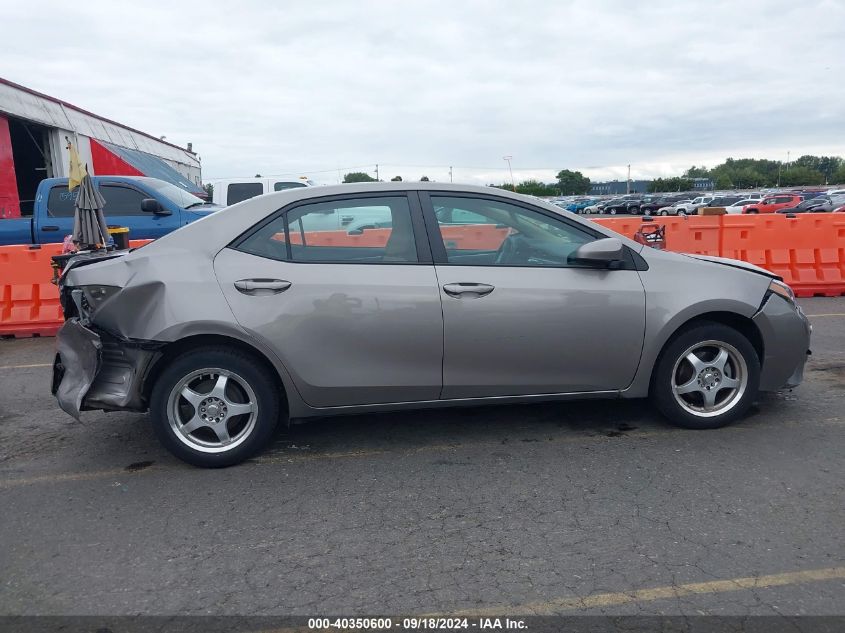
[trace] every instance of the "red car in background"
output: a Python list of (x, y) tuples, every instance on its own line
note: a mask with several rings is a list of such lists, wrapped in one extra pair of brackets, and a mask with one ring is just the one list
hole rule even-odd
[(743, 214), (774, 213), (783, 208), (795, 207), (805, 199), (802, 196), (789, 194), (777, 194), (763, 199), (760, 203), (746, 206), (743, 210)]

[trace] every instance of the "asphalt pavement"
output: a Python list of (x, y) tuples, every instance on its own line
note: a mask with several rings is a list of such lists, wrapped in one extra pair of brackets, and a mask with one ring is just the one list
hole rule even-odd
[(763, 396), (744, 421), (722, 430), (695, 432), (670, 427), (643, 400), (488, 407), (328, 418), (279, 430), (272, 448), (245, 464), (224, 470), (201, 470), (182, 464), (159, 447), (143, 414), (90, 412), (77, 423), (60, 411), (49, 392), (53, 339), (0, 339), (0, 614), (239, 614), (262, 615), (376, 614), (516, 614), (549, 613), (614, 614), (845, 615), (845, 297), (801, 300), (814, 325), (813, 353), (801, 388)]

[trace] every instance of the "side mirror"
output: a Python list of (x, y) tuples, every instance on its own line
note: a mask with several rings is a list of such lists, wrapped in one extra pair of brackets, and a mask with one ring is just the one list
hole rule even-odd
[(624, 247), (621, 241), (617, 238), (604, 238), (582, 245), (569, 257), (570, 261), (576, 262), (603, 268), (611, 268), (620, 264), (624, 259)]
[(171, 215), (171, 212), (163, 208), (158, 200), (151, 198), (146, 198), (141, 201), (141, 211), (151, 213), (158, 215)]

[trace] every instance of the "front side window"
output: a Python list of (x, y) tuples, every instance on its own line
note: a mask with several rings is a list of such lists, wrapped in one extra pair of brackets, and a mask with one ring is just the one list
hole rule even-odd
[(260, 182), (252, 182), (250, 183), (233, 183), (228, 185), (227, 190), (227, 205), (232, 205), (263, 194), (263, 184)]
[(415, 263), (418, 259), (409, 205), (405, 195), (309, 203), (299, 206), (279, 215), (250, 234), (235, 247), (239, 250), (267, 258), (297, 262), (348, 263)]
[[(548, 266), (552, 267), (573, 266), (569, 258), (579, 246), (596, 239), (590, 232), (562, 221), (555, 220), (539, 212), (498, 200), (478, 198), (431, 196), (448, 263), (462, 265), (517, 266)], [(455, 219), (475, 218), (474, 223), (454, 222)]]
[(141, 201), (149, 196), (146, 195), (135, 189), (128, 187), (116, 185), (101, 185), (100, 190), (106, 203), (104, 209), (106, 217), (114, 216), (137, 215), (145, 215), (141, 208)]

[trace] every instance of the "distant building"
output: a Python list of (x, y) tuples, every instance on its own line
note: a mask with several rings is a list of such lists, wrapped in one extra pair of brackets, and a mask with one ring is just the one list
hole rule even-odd
[(0, 217), (14, 217), (31, 214), (38, 185), (43, 178), (68, 176), (69, 161), (66, 138), (72, 141), (91, 175), (134, 175), (155, 177), (172, 183), (191, 193), (206, 195), (201, 186), (201, 164), (190, 144), (185, 148), (92, 113), (66, 102), (0, 78)]
[[(590, 193), (596, 195), (621, 195), (629, 193), (626, 181), (621, 181), (616, 180), (612, 181), (592, 183)], [(644, 193), (648, 190), (651, 180), (630, 180), (630, 193)]]
[[(613, 181), (592, 183), (590, 193), (594, 195), (623, 195), (629, 192), (624, 181), (615, 180)], [(693, 178), (693, 191), (712, 191), (714, 188), (713, 180), (709, 178)], [(647, 193), (652, 180), (630, 180), (630, 193)]]

